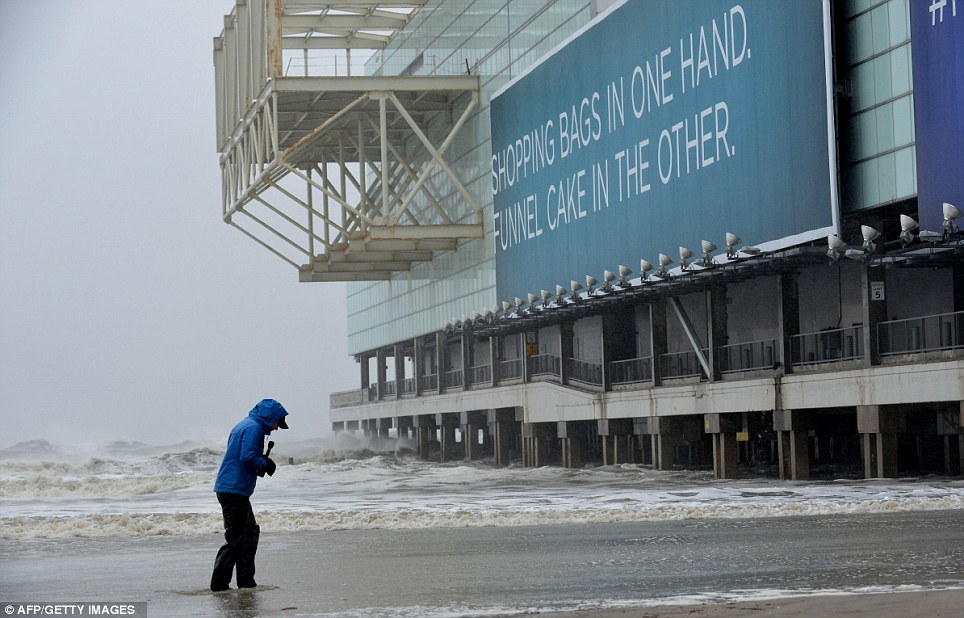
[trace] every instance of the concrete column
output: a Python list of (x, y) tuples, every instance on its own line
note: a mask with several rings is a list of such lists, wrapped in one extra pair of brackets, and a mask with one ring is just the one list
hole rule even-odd
[(453, 460), (455, 452), (455, 431), (460, 423), (460, 415), (455, 413), (440, 413), (436, 415), (436, 425), (440, 427), (441, 449), (441, 462), (447, 462)]
[(497, 336), (491, 336), (489, 339), (489, 349), (490, 353), (489, 357), (490, 369), (490, 382), (489, 386), (494, 387), (498, 385), (498, 371), (502, 353), (501, 350), (501, 338)]
[(443, 390), (443, 375), (448, 369), (446, 347), (446, 338), (444, 332), (436, 332), (436, 354), (437, 394), (442, 394)]
[(474, 355), (473, 350), (473, 345), (474, 339), (470, 326), (463, 329), (460, 344), (460, 352), (462, 360), (462, 381), (463, 388), (467, 390), (472, 385), (472, 380), (471, 369), (474, 363), (473, 359)]
[(722, 479), (737, 478), (737, 445), (736, 434), (740, 426), (739, 420), (735, 415), (713, 413), (704, 415), (704, 431), (713, 436), (713, 461), (715, 478)]
[(779, 290), (780, 300), (778, 316), (778, 330), (781, 342), (778, 360), (784, 373), (792, 373), (793, 347), (793, 336), (800, 333), (798, 273), (781, 273), (779, 280)]
[(414, 390), (414, 395), (418, 397), (421, 393), (421, 384), (423, 372), (424, 354), (424, 341), (422, 337), (416, 337), (413, 342), (413, 368)]
[(583, 426), (580, 422), (572, 421), (561, 421), (557, 423), (557, 428), (556, 432), (559, 439), (562, 451), (563, 467), (570, 468), (581, 468), (584, 464), (583, 442), (585, 439)]
[(862, 450), (865, 478), (894, 478), (898, 475), (897, 464), (897, 433), (904, 431), (906, 426), (903, 414), (900, 410), (889, 409), (874, 405), (872, 406), (857, 406), (857, 419), (858, 431), (862, 436)]
[(367, 354), (363, 354), (359, 356), (361, 388), (367, 391), (370, 386), (370, 370), (369, 363), (371, 356)]
[(638, 435), (651, 437), (651, 449), (654, 468), (658, 470), (673, 470), (674, 453), (675, 447), (682, 435), (682, 424), (679, 419), (670, 417), (644, 417), (633, 420), (633, 431)]
[(470, 461), (479, 459), (480, 455), (480, 446), (478, 440), (478, 433), (480, 428), (485, 425), (487, 421), (487, 417), (484, 411), (469, 411), (460, 413), (460, 421), (465, 460)]
[(651, 331), (651, 353), (653, 361), (653, 387), (662, 385), (661, 378), (661, 368), (662, 356), (668, 352), (666, 303), (664, 299), (649, 304)]
[(414, 422), (413, 417), (409, 416), (395, 418), (395, 426), (397, 434), (399, 440), (408, 440), (410, 431), (414, 426)]
[(512, 443), (512, 433), (515, 429), (516, 421), (516, 413), (515, 408), (501, 408), (487, 411), (487, 418), (489, 426), (489, 432), (492, 436), (496, 466), (503, 467), (508, 466), (510, 462), (510, 447)]
[(874, 267), (864, 264), (862, 268), (863, 310), (863, 347), (864, 351), (863, 366), (868, 367), (880, 364), (877, 335), (877, 324), (888, 319), (887, 312), (885, 281), (885, 269)]
[(708, 340), (708, 351), (709, 357), (708, 362), (712, 371), (712, 375), (708, 377), (710, 381), (718, 381), (722, 379), (718, 349), (728, 344), (728, 316), (726, 300), (726, 287), (713, 288), (705, 294), (709, 315), (708, 323), (709, 327)]
[(561, 322), (559, 327), (560, 345), (560, 375), (561, 383), (565, 385), (568, 383), (567, 359), (574, 357), (574, 324), (570, 321)]
[(783, 410), (773, 410), (773, 417), (774, 429), (777, 433), (779, 472), (781, 480), (808, 480), (810, 476), (809, 441), (809, 429), (808, 418), (801, 411)]
[(597, 432), (601, 439), (603, 448), (604, 465), (616, 465), (633, 461), (631, 447), (634, 428), (633, 419), (598, 419), (597, 424)]
[(523, 447), (523, 462), (525, 467), (540, 467), (548, 465), (550, 441), (556, 439), (555, 431), (557, 427), (551, 423), (523, 423), (522, 427)]
[(375, 432), (376, 436), (375, 445), (380, 448), (383, 448), (388, 442), (390, 438), (389, 431), (393, 423), (393, 418), (380, 418), (376, 420)]
[(413, 422), (416, 432), (416, 448), (418, 456), (423, 459), (428, 459), (430, 452), (430, 445), (434, 440), (434, 434), (436, 430), (435, 415), (418, 415), (413, 418)]
[(376, 354), (376, 369), (378, 397), (379, 400), (383, 399), (385, 395), (385, 385), (387, 381), (387, 357), (384, 350), (378, 350)]

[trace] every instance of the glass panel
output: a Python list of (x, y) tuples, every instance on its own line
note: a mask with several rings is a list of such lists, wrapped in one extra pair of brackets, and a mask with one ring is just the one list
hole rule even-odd
[(873, 61), (874, 67), (875, 95), (875, 102), (881, 102), (891, 98), (893, 95), (891, 73), (891, 62), (890, 54), (888, 54), (877, 58)]
[(888, 5), (890, 33), (890, 42), (891, 46), (897, 45), (909, 39), (909, 13), (907, 0), (892, 0)]
[(879, 181), (879, 202), (883, 203), (895, 200), (897, 196), (896, 186), (895, 157), (894, 152), (880, 157), (878, 165)]
[(871, 20), (873, 32), (873, 54), (879, 54), (886, 50), (890, 45), (890, 32), (888, 12), (888, 7), (886, 4), (878, 7), (871, 11)]
[(860, 206), (864, 208), (876, 205), (880, 202), (879, 197), (878, 166), (878, 159), (872, 159), (859, 165), (856, 170), (860, 180), (862, 191)]
[(912, 195), (916, 192), (916, 187), (914, 169), (914, 151), (911, 147), (895, 152), (896, 198), (903, 198)]
[(869, 58), (873, 55), (873, 35), (870, 12), (860, 16), (855, 19), (856, 36), (855, 41), (857, 52), (856, 58), (858, 61)]
[(860, 110), (865, 109), (871, 106), (875, 103), (875, 92), (873, 64), (869, 62), (857, 66), (853, 73), (855, 82), (854, 89), (854, 110)]
[(893, 105), (894, 145), (899, 146), (907, 145), (913, 141), (913, 111), (911, 107), (911, 97), (906, 96), (894, 101)]
[(894, 96), (907, 93), (911, 88), (911, 75), (909, 57), (910, 46), (906, 45), (896, 49), (890, 54), (891, 64), (892, 91)]
[(860, 142), (858, 158), (865, 158), (871, 156), (879, 151), (877, 143), (876, 115), (872, 109), (871, 111), (861, 114), (857, 119), (860, 124)]
[(889, 103), (876, 109), (877, 147), (878, 151), (885, 151), (894, 148), (894, 118), (893, 105)]

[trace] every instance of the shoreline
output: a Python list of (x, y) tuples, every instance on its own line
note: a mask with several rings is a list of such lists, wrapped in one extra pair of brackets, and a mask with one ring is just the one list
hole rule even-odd
[(681, 618), (685, 617), (730, 618), (753, 616), (760, 618), (801, 618), (815, 616), (873, 616), (877, 618), (905, 618), (909, 616), (926, 616), (930, 618), (956, 618), (964, 605), (964, 587), (933, 590), (896, 591), (864, 593), (829, 593), (755, 600), (713, 603), (646, 605), (621, 608), (583, 609), (566, 612), (539, 613), (540, 618)]

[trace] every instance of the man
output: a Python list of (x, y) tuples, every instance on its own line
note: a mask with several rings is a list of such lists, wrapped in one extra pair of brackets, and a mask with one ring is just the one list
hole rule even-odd
[(249, 499), (254, 490), (258, 476), (273, 475), (277, 466), (266, 454), (262, 454), (265, 436), (277, 429), (289, 429), (284, 417), (289, 414), (280, 403), (273, 399), (262, 399), (232, 430), (229, 436), (226, 452), (219, 470), (214, 489), (222, 509), (226, 542), (220, 549), (216, 558), (210, 586), (212, 591), (227, 590), (236, 566), (238, 588), (255, 588), (255, 560), (260, 532)]

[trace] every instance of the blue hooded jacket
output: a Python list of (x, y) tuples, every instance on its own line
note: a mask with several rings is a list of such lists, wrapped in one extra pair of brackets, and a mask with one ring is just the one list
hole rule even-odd
[(229, 436), (226, 451), (218, 473), (214, 489), (215, 492), (250, 496), (254, 491), (258, 473), (266, 470), (268, 464), (263, 454), (265, 436), (271, 433), (271, 429), (276, 422), (289, 415), (280, 403), (272, 399), (263, 399), (232, 430)]

